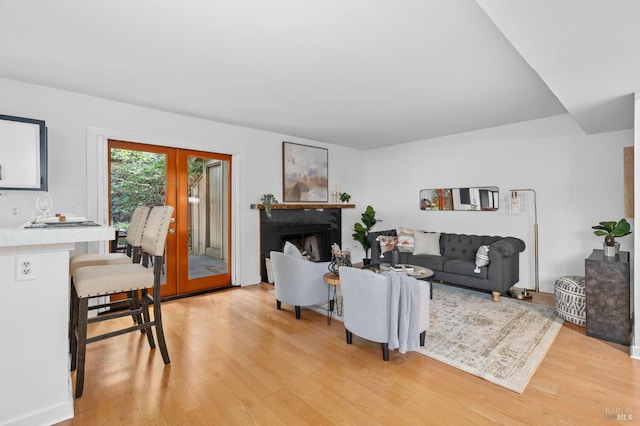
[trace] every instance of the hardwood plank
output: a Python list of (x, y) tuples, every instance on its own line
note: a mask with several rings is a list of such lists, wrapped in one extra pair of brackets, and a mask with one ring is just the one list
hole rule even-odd
[[(76, 417), (60, 425), (145, 424), (198, 425), (225, 424), (479, 424), (550, 424), (559, 425), (608, 423), (613, 409), (632, 410), (634, 424), (640, 421), (640, 361), (629, 358), (629, 347), (587, 337), (583, 328), (566, 322), (523, 394), (515, 393), (417, 353), (400, 354), (392, 350), (389, 362), (382, 362), (380, 345), (354, 336), (353, 345), (346, 345), (343, 323), (335, 320), (328, 326), (325, 315), (303, 308), (302, 320), (295, 320), (292, 306), (276, 311), (272, 285), (263, 284), (166, 302), (163, 306), (166, 334), (172, 363), (165, 367), (157, 350), (150, 350), (144, 338), (135, 333), (89, 345), (87, 353), (87, 375), (83, 397), (75, 401)], [(553, 294), (535, 293), (532, 302), (553, 305)]]

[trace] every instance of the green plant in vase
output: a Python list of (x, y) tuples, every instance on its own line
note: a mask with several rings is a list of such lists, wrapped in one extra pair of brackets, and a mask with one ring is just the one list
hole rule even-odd
[(599, 222), (599, 225), (591, 226), (594, 231), (594, 235), (599, 236), (605, 236), (604, 242), (605, 252), (605, 256), (615, 256), (615, 251), (616, 243), (615, 238), (628, 235), (632, 233), (630, 224), (624, 218), (618, 221), (607, 221)]
[(351, 197), (351, 195), (345, 192), (341, 193), (340, 193), (339, 197), (341, 202), (346, 203), (347, 203), (350, 201)]
[(269, 193), (268, 194), (264, 194), (261, 199), (261, 201), (264, 207), (265, 212), (268, 218), (271, 218), (271, 209), (272, 205), (277, 204), (278, 204), (278, 201), (273, 194)]
[(354, 225), (352, 237), (361, 244), (365, 252), (365, 257), (362, 261), (366, 264), (370, 263), (369, 252), (371, 246), (367, 238), (370, 231), (377, 221), (375, 217), (375, 211), (372, 206), (369, 205), (361, 215), (361, 219), (362, 223), (357, 222)]

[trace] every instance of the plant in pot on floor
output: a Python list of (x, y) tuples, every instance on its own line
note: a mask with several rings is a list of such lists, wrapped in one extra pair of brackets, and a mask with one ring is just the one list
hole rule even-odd
[(365, 257), (362, 262), (366, 265), (370, 264), (369, 252), (371, 246), (367, 238), (370, 231), (377, 221), (375, 217), (375, 211), (372, 206), (369, 205), (361, 215), (362, 224), (358, 222), (354, 224), (354, 233), (352, 234), (353, 238), (361, 244), (365, 252)]
[(605, 221), (601, 222), (597, 225), (592, 227), (596, 236), (605, 236), (603, 248), (604, 248), (604, 255), (608, 257), (615, 257), (619, 249), (619, 242), (614, 241), (616, 237), (622, 237), (631, 234), (630, 225), (624, 218), (619, 221)]

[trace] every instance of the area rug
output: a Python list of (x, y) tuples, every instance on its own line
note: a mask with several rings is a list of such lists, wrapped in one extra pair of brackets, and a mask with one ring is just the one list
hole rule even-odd
[(560, 330), (563, 320), (556, 316), (553, 307), (515, 300), (501, 297), (499, 302), (493, 302), (488, 294), (435, 283), (430, 315), (431, 320), (424, 347), (419, 349), (420, 353), (518, 393), (522, 393)]
[[(460, 288), (448, 285), (434, 283), (433, 298), (430, 305), (430, 327), (426, 335), (425, 345), (417, 352), (515, 392), (522, 393), (555, 339), (563, 324), (563, 320), (555, 315), (554, 307), (501, 297), (499, 302), (493, 302), (490, 294)], [(327, 302), (308, 308), (325, 315), (327, 315)], [(342, 321), (342, 317), (335, 310), (332, 316), (333, 320)], [(338, 298), (341, 298), (341, 289), (338, 285)]]

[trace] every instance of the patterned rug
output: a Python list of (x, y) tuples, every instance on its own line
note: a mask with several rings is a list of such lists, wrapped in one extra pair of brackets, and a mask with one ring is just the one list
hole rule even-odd
[(492, 295), (435, 283), (432, 302), (430, 307), (431, 324), (427, 333), (425, 346), (418, 351), (420, 353), (518, 393), (522, 393), (561, 328), (563, 320), (556, 316), (553, 307), (524, 302), (502, 297), (498, 303), (491, 301)]

